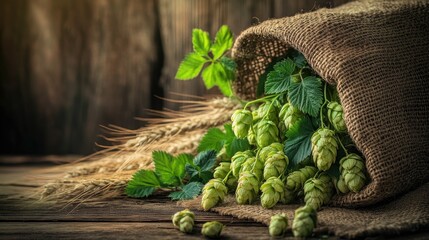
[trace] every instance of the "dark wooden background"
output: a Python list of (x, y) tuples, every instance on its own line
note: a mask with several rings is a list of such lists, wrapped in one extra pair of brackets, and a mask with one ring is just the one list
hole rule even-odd
[(174, 76), (180, 61), (191, 49), (191, 30), (197, 27), (208, 31), (213, 35), (222, 24), (229, 25), (236, 36), (247, 27), (270, 18), (289, 16), (323, 7), (330, 7), (342, 4), (347, 0), (233, 0), (37, 0), (0, 0), (0, 131), (1, 135), (0, 154), (86, 154), (96, 151), (94, 143), (102, 141), (97, 135), (104, 133), (99, 125), (113, 124), (133, 129), (143, 125), (133, 117), (146, 116), (145, 108), (178, 108), (175, 104), (163, 103), (153, 96), (172, 97), (171, 92), (204, 95), (208, 93), (200, 81), (176, 81)]

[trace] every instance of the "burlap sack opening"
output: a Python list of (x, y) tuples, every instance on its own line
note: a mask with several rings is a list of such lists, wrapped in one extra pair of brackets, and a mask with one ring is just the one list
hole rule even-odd
[[(234, 86), (237, 94), (246, 99), (254, 99), (259, 76), (264, 72), (266, 66), (276, 57), (282, 56), (292, 47), (303, 53), (314, 70), (327, 82), (336, 85), (344, 108), (346, 124), (350, 135), (358, 148), (364, 154), (371, 182), (361, 192), (333, 198), (331, 207), (324, 208), (318, 215), (321, 226), (338, 235), (350, 237), (365, 236), (377, 234), (395, 234), (401, 232), (422, 229), (429, 226), (429, 183), (429, 93), (429, 3), (425, 1), (357, 1), (332, 9), (320, 9), (314, 12), (291, 17), (266, 21), (241, 33), (233, 47), (233, 56), (237, 62), (237, 79)], [(217, 212), (268, 223), (270, 216), (277, 212), (286, 212), (292, 221), (293, 210), (298, 206), (277, 205), (274, 210), (263, 209), (258, 205), (239, 206), (230, 197), (225, 203), (213, 209)], [(199, 207), (199, 199), (183, 204), (189, 207)], [(337, 207), (347, 207), (351, 208), (364, 207), (357, 210)]]

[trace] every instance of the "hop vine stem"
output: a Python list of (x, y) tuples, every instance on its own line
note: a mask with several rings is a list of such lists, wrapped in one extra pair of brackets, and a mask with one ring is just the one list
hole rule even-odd
[(321, 127), (324, 128), (325, 128), (325, 125), (323, 119), (323, 109), (325, 105), (329, 102), (327, 98), (327, 83), (325, 83), (324, 86), (324, 101), (320, 108), (320, 112), (319, 110), (320, 115)]
[(229, 177), (229, 176), (232, 172), (232, 170), (230, 170), (222, 181), (224, 184), (225, 184)]
[(348, 155), (348, 151), (347, 150), (337, 135), (336, 139), (337, 137), (337, 140), (339, 143), (341, 147), (345, 153), (347, 155)]

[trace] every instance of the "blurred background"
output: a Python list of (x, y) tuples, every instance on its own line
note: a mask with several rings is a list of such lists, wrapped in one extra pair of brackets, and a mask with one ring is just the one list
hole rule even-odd
[(192, 50), (191, 33), (193, 28), (201, 28), (213, 35), (222, 24), (228, 24), (236, 37), (245, 29), (266, 19), (289, 16), (323, 7), (335, 7), (348, 1), (344, 0), (70, 0), (0, 0), (0, 130), (1, 136), (0, 155), (88, 154), (97, 150), (95, 142), (104, 143), (99, 134), (106, 134), (100, 126), (112, 124), (132, 129), (140, 128), (143, 124), (134, 117), (147, 117), (146, 109), (178, 108), (177, 104), (165, 102), (156, 97), (178, 98), (171, 93), (182, 93), (200, 96), (219, 93), (215, 90), (207, 91), (200, 80), (178, 81), (173, 79), (179, 64), (185, 55)]

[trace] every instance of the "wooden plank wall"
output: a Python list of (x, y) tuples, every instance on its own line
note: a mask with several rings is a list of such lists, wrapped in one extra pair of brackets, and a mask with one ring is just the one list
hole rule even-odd
[[(1, 135), (0, 154), (62, 154), (69, 153), (86, 154), (95, 151), (94, 142), (102, 140), (96, 136), (103, 133), (99, 125), (113, 124), (134, 129), (143, 125), (133, 117), (144, 116), (146, 108), (159, 108), (163, 105), (153, 95), (172, 97), (171, 92), (177, 92), (198, 95), (217, 93), (216, 89), (207, 93), (200, 81), (175, 81), (174, 76), (180, 61), (192, 48), (190, 39), (192, 29), (197, 27), (205, 29), (213, 35), (222, 24), (228, 24), (236, 36), (247, 27), (270, 18), (294, 15), (298, 12), (307, 11), (320, 7), (340, 5), (346, 0), (302, 0), (298, 1), (270, 0), (125, 0), (2, 0), (0, 4), (0, 129)], [(164, 107), (177, 108), (175, 104), (165, 103)]]

